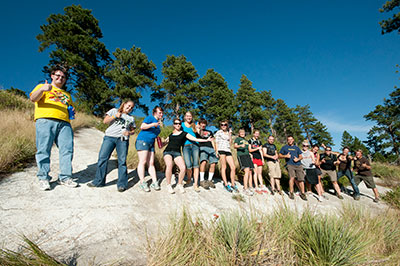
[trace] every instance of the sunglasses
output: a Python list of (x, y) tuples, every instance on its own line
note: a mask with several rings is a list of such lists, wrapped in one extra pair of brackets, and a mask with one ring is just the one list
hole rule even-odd
[(221, 124), (221, 126), (228, 126), (228, 124)]
[(325, 150), (328, 151), (332, 151), (329, 149)]
[(179, 122), (175, 122), (172, 124), (177, 125), (181, 125), (181, 123)]

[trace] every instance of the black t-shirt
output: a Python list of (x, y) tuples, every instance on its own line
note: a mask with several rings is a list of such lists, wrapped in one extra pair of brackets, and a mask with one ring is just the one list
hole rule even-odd
[(320, 162), (324, 159), (325, 159), (325, 163), (321, 163), (320, 166), (321, 169), (326, 170), (336, 170), (336, 165), (333, 163), (337, 161), (337, 156), (331, 153), (329, 157), (326, 153), (320, 155)]
[(184, 144), (186, 140), (186, 135), (189, 133), (182, 131), (181, 132), (179, 135), (170, 134), (169, 139), (169, 141), (165, 151), (172, 151), (181, 152), (181, 149)]
[[(262, 147), (267, 149), (267, 155), (274, 156), (276, 154), (277, 150), (276, 146), (274, 145), (276, 144), (269, 144), (268, 142), (263, 145), (264, 146)], [(266, 157), (266, 160), (269, 161), (273, 161), (275, 162), (276, 160)]]
[[(257, 140), (253, 138), (251, 138), (248, 142), (252, 149), (254, 149), (262, 146), (262, 145), (261, 141), (257, 139)], [(260, 159), (260, 160), (262, 159), (261, 154), (259, 150), (252, 152), (251, 153), (254, 159)]]
[[(196, 137), (202, 139), (208, 139), (210, 137), (214, 137), (213, 133), (211, 131), (207, 130), (201, 130), (200, 133), (196, 133)], [(209, 147), (213, 148), (211, 140), (206, 142), (199, 142), (199, 146), (202, 147)]]
[[(340, 171), (344, 171), (348, 169), (352, 169), (351, 168), (352, 159), (351, 161), (348, 154), (345, 161), (342, 161), (339, 159), (340, 163), (339, 165), (339, 169)], [(344, 155), (343, 153), (339, 155), (338, 158), (340, 158), (340, 157)]]

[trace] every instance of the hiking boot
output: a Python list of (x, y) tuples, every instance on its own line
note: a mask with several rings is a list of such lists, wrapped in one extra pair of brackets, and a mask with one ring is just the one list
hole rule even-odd
[(231, 193), (233, 192), (233, 191), (232, 187), (228, 184), (229, 185), (224, 186), (225, 190), (226, 190)]
[(373, 202), (378, 203), (379, 203), (380, 199), (379, 197), (375, 197), (373, 200)]
[(167, 184), (167, 189), (168, 193), (173, 194), (175, 193), (174, 189), (173, 189), (171, 184), (169, 184), (168, 186)]
[(127, 189), (124, 187), (118, 187), (117, 190), (118, 188), (118, 192), (123, 192)]
[(299, 195), (302, 200), (307, 201), (307, 197), (304, 193), (300, 193)]
[(68, 186), (66, 187), (74, 188), (78, 186), (78, 183), (72, 180), (72, 178), (69, 178), (65, 180), (60, 180), (57, 182), (61, 185)]
[(47, 191), (51, 189), (50, 184), (48, 180), (39, 180), (39, 186), (40, 190)]
[(252, 190), (246, 189), (242, 192), (246, 195), (249, 196), (253, 196), (254, 194), (254, 192), (250, 191)]
[(289, 194), (288, 195), (290, 199), (294, 200), (294, 196), (293, 192), (289, 192)]
[(196, 185), (194, 185), (194, 191), (198, 193), (200, 192), (200, 188)]
[(209, 190), (209, 185), (207, 181), (205, 180), (201, 181), (200, 182), (200, 186), (207, 190)]
[(359, 199), (360, 201), (360, 195), (355, 195), (354, 198), (354, 200), (358, 201)]
[(208, 180), (205, 182), (207, 182), (209, 187), (215, 189), (216, 187), (212, 180)]
[(280, 190), (278, 190), (278, 194), (282, 196), (283, 194), (284, 193)]
[(144, 182), (139, 185), (140, 189), (146, 192), (150, 192), (150, 190), (148, 186), (147, 182)]
[(233, 192), (235, 193), (239, 193), (239, 191), (237, 185), (236, 185), (232, 187)]
[(154, 182), (156, 183), (152, 183), (150, 186), (150, 188), (155, 189), (153, 190), (159, 191), (161, 189), (158, 183), (159, 182)]
[(176, 187), (178, 191), (182, 194), (185, 193), (185, 190), (182, 184), (178, 184)]

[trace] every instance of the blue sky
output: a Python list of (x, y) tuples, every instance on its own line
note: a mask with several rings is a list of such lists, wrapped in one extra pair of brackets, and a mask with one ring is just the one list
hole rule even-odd
[[(257, 90), (271, 90), (274, 99), (282, 98), (289, 106), (309, 104), (314, 115), (327, 126), (334, 139), (336, 146), (340, 146), (341, 134), (346, 130), (363, 140), (372, 124), (362, 117), (369, 112), (400, 83), (395, 65), (400, 63), (399, 43), (400, 38), (398, 34), (381, 35), (378, 22), (390, 15), (377, 12), (385, 1), (367, 0), (341, 1), (242, 1), (67, 1), (2, 1), (0, 21), (0, 88), (15, 87), (29, 92), (44, 76), (40, 69), (49, 62), (48, 51), (38, 53), (38, 42), (35, 37), (40, 31), (40, 26), (46, 23), (45, 19), (52, 13), (63, 13), (63, 8), (71, 4), (80, 4), (85, 8), (91, 9), (94, 16), (98, 19), (104, 36), (102, 40), (111, 53), (117, 48), (140, 47), (157, 66), (158, 83), (162, 81), (161, 66), (167, 55), (185, 55), (193, 64), (202, 77), (208, 68), (213, 68), (225, 78), (230, 88), (237, 92), (241, 75), (246, 74)], [(148, 101), (148, 93), (144, 93), (144, 102), (153, 107), (154, 103)]]

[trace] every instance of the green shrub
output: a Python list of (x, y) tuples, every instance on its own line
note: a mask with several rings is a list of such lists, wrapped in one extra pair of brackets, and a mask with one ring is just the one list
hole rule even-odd
[(27, 111), (32, 111), (33, 113), (34, 105), (31, 101), (26, 98), (4, 90), (0, 90), (0, 110), (5, 110), (9, 109)]
[(398, 209), (400, 209), (400, 187), (397, 187), (392, 190), (385, 193), (382, 197), (383, 200), (392, 206)]

